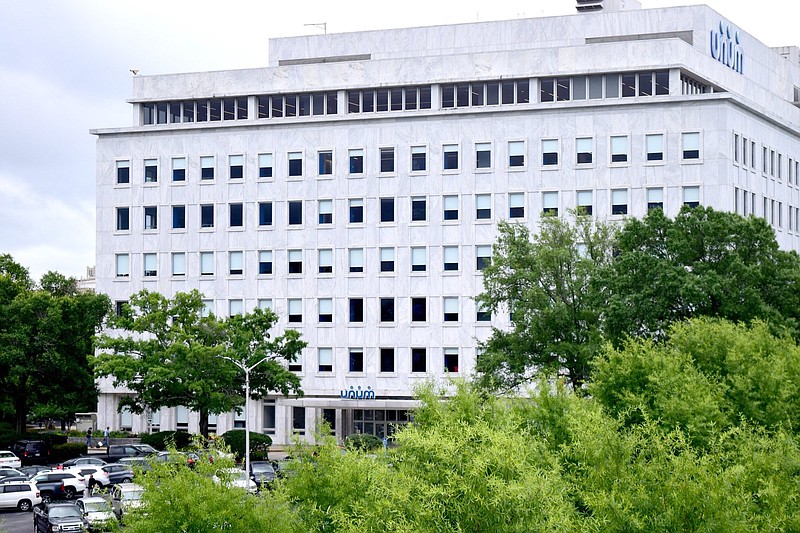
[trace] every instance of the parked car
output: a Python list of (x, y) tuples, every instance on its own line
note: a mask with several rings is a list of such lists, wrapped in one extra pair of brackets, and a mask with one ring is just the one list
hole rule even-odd
[(10, 468), (0, 468), (0, 483), (3, 479), (13, 477), (24, 476), (25, 474), (21, 471), (16, 469)]
[(100, 497), (79, 498), (76, 502), (83, 518), (87, 523), (89, 531), (107, 531), (115, 527), (116, 517), (108, 500)]
[(251, 493), (257, 492), (258, 488), (255, 481), (251, 479), (247, 473), (243, 470), (235, 467), (231, 468), (218, 469), (212, 478), (215, 483), (229, 487), (235, 487), (243, 489)]
[(271, 462), (267, 461), (255, 461), (250, 463), (250, 477), (256, 484), (259, 490), (270, 487), (277, 477), (277, 474)]
[(199, 461), (199, 456), (195, 453), (191, 452), (169, 451), (158, 452), (154, 459), (158, 462), (166, 463), (185, 464), (192, 467)]
[(99, 456), (108, 463), (118, 462), (119, 459), (125, 457), (145, 457), (152, 456), (158, 453), (158, 450), (146, 444), (128, 444), (124, 445), (109, 445), (107, 448), (107, 453)]
[(89, 465), (101, 466), (107, 464), (108, 464), (105, 460), (98, 457), (83, 456), (71, 459), (70, 459), (60, 464), (57, 468), (68, 468), (76, 466)]
[(0, 467), (21, 468), (22, 464), (20, 459), (12, 452), (7, 450), (3, 450), (5, 451), (0, 451)]
[(86, 530), (87, 526), (76, 503), (59, 502), (54, 504), (54, 502), (34, 507), (34, 533), (65, 532), (81, 532)]
[(149, 471), (151, 467), (150, 460), (151, 462), (151, 457), (124, 457), (120, 458), (116, 464), (120, 464), (132, 469), (137, 467), (143, 471)]
[(72, 499), (77, 495), (82, 494), (85, 489), (85, 485), (82, 478), (80, 478), (75, 473), (60, 471), (48, 471), (37, 474), (30, 480), (35, 483), (41, 493), (41, 497), (44, 502), (48, 502), (59, 499)]
[(91, 465), (80, 465), (64, 469), (63, 471), (74, 473), (79, 477), (83, 478), (85, 485), (88, 485), (92, 490), (97, 487), (102, 488), (110, 485), (111, 483), (107, 473), (103, 471), (101, 466)]
[(13, 476), (10, 476), (2, 478), (0, 478), (0, 484), (4, 484), (14, 482), (24, 481), (28, 481), (30, 480), (28, 476), (24, 475), (17, 475)]
[(47, 471), (51, 470), (51, 467), (44, 465), (32, 465), (30, 466), (24, 466), (18, 469), (21, 472), (26, 475), (29, 479), (40, 472)]
[(49, 451), (45, 442), (41, 440), (20, 440), (11, 445), (11, 450), (21, 461), (23, 465), (40, 464), (46, 464), (48, 460)]
[(39, 490), (34, 483), (25, 480), (23, 481), (8, 482), (0, 484), (0, 508), (15, 508), (23, 512), (27, 512), (31, 510), (34, 505), (39, 505), (42, 501)]
[(106, 474), (108, 476), (110, 484), (129, 483), (134, 479), (135, 474), (130, 466), (128, 465), (117, 463), (103, 465), (101, 468)]
[(143, 503), (142, 497), (145, 489), (140, 485), (133, 483), (122, 483), (112, 487), (111, 492), (111, 503), (113, 511), (118, 520), (122, 520), (125, 514), (129, 513), (133, 509), (137, 509), (141, 507)]

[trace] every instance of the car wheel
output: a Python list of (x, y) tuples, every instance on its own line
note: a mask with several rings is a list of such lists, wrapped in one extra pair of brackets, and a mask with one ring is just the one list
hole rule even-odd
[(32, 505), (31, 501), (27, 500), (21, 500), (18, 504), (18, 510), (22, 512), (26, 512), (31, 511), (32, 507)]
[(45, 492), (41, 493), (41, 498), (43, 503), (50, 503), (52, 500), (52, 494), (48, 492)]
[(73, 499), (75, 496), (76, 492), (74, 488), (72, 487), (65, 487), (64, 490), (64, 495), (66, 499)]
[(133, 481), (130, 478), (126, 477), (121, 480), (121, 483), (129, 483)]

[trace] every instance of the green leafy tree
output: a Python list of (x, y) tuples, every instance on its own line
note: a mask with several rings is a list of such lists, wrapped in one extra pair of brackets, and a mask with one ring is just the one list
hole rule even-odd
[(271, 340), (270, 331), (277, 318), (271, 311), (258, 309), (249, 314), (222, 319), (204, 313), (202, 295), (197, 291), (178, 293), (171, 299), (154, 292), (143, 291), (133, 296), (121, 315), (110, 317), (107, 324), (109, 331), (99, 336), (96, 342), (100, 352), (93, 362), (96, 377), (113, 376), (115, 386), (124, 386), (134, 393), (123, 401), (134, 412), (140, 413), (147, 409), (184, 406), (199, 413), (201, 435), (208, 437), (208, 415), (227, 412), (244, 404), (244, 378), (236, 367), (220, 358), (225, 354), (237, 358), (268, 357), (268, 361), (254, 369), (251, 375), (251, 395), (256, 398), (272, 391), (299, 393), (299, 378), (284, 367), (283, 363), (294, 361), (305, 344), (293, 329)]
[(494, 246), (491, 264), (483, 271), (484, 291), (476, 300), (491, 312), (510, 311), (512, 327), (508, 330), (494, 329), (491, 338), (482, 345), (477, 365), (483, 385), (492, 389), (511, 390), (533, 379), (540, 372), (548, 374), (564, 371), (575, 390), (579, 390), (589, 374), (589, 363), (601, 345), (602, 308), (597, 305), (596, 287), (593, 282), (599, 269), (608, 263), (611, 257), (611, 227), (585, 216), (576, 216), (572, 221), (554, 217), (543, 217), (539, 233), (532, 233), (526, 226), (500, 222), (498, 239)]

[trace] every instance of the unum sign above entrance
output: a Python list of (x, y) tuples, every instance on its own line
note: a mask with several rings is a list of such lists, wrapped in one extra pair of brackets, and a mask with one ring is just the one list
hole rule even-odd
[(710, 53), (713, 58), (737, 72), (743, 75), (744, 56), (740, 41), (739, 31), (735, 29), (728, 23), (721, 20), (718, 28), (710, 30)]
[(369, 385), (366, 390), (362, 390), (362, 386), (358, 386), (357, 391), (353, 386), (349, 386), (349, 390), (340, 390), (340, 396), (342, 399), (353, 400), (358, 400), (362, 399), (373, 400), (375, 399), (375, 392)]

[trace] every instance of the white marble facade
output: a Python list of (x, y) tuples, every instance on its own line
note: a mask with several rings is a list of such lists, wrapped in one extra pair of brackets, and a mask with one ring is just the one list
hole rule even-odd
[[(662, 189), (665, 212), (673, 216), (683, 204), (687, 188), (698, 193), (700, 204), (769, 218), (783, 248), (800, 249), (800, 181), (792, 166), (800, 159), (800, 113), (793, 95), (800, 82), (800, 67), (738, 28), (745, 63), (741, 74), (710, 56), (709, 37), (726, 18), (704, 6), (697, 6), (279, 39), (270, 41), (269, 66), (261, 69), (135, 77), (133, 91), (134, 125), (97, 130), (97, 290), (120, 302), (144, 287), (167, 294), (197, 288), (211, 300), (216, 314), (227, 314), (233, 299), (249, 311), (268, 298), (281, 318), (278, 328), (296, 327), (310, 344), (302, 355), (303, 399), (275, 398), (275, 442), (286, 442), (292, 431), (292, 407), (305, 406), (305, 426), (310, 429), (323, 408), (336, 410), (338, 436), (353, 432), (344, 413), (356, 408), (404, 409), (411, 405), (413, 385), (425, 379), (445, 380), (444, 349), (458, 350), (458, 376), (469, 376), (474, 368), (478, 341), (508, 323), (503, 315), (478, 323), (473, 297), (483, 289), (475, 249), (493, 243), (497, 221), (509, 218), (509, 203), (523, 199), (523, 222), (536, 229), (547, 193), (556, 192), (560, 213), (590, 196), (594, 216), (612, 219), (612, 195), (625, 193), (628, 217), (646, 214), (649, 189)], [(669, 71), (669, 95), (575, 101), (539, 102), (541, 79), (596, 74)], [(248, 120), (143, 125), (139, 108), (143, 103), (222, 97), (248, 97)], [(442, 83), (529, 79), (530, 104), (441, 108)], [(348, 114), (348, 89), (431, 85), (432, 109)], [(287, 118), (256, 119), (256, 95), (337, 91), (338, 114)], [(98, 410), (100, 426), (120, 427), (116, 404), (120, 393), (104, 381)], [(351, 386), (374, 389), (377, 400), (349, 403), (338, 396)], [(664, 140), (663, 161), (646, 161), (646, 137), (661, 134)], [(681, 94), (681, 75), (687, 75), (713, 89), (703, 94)], [(683, 134), (699, 134), (699, 158), (683, 159)], [(611, 137), (626, 137), (627, 162), (611, 162)], [(364, 323), (348, 323), (349, 298), (364, 298)], [(380, 248), (395, 248), (395, 273), (380, 273)], [(351, 348), (364, 349), (364, 372), (348, 372), (348, 353)], [(443, 146), (457, 145), (459, 169), (443, 171)], [(381, 297), (395, 297), (395, 322), (379, 321)], [(333, 298), (333, 323), (317, 322), (319, 298)], [(395, 171), (379, 173), (380, 148), (394, 147)], [(379, 350), (388, 346), (395, 349), (395, 372), (381, 372)], [(364, 151), (364, 173), (349, 174), (348, 155), (353, 148)], [(427, 348), (426, 372), (411, 372), (411, 349)], [(523, 141), (524, 166), (509, 167), (509, 142)], [(411, 147), (425, 147), (427, 171), (411, 171)], [(318, 274), (318, 250), (333, 249), (333, 273)], [(333, 348), (333, 372), (318, 372), (318, 348)], [(333, 224), (318, 225), (319, 200), (333, 200)], [(333, 174), (318, 176), (318, 151), (333, 152)], [(380, 198), (395, 198), (395, 221), (380, 222)], [(411, 322), (411, 298), (426, 298), (426, 321)], [(229, 228), (228, 205), (244, 204), (244, 226)], [(444, 197), (458, 197), (459, 220), (443, 220)], [(258, 204), (273, 201), (273, 226), (258, 225)], [(171, 207), (186, 205), (186, 229), (171, 229)], [(143, 230), (143, 206), (158, 207), (158, 229)], [(364, 222), (352, 224), (348, 219), (350, 200), (364, 200)], [(756, 165), (746, 164), (733, 148), (755, 141)], [(542, 165), (543, 141), (556, 141), (558, 164)], [(302, 153), (303, 176), (288, 177), (288, 153)], [(259, 251), (273, 252), (273, 275), (258, 275)], [(288, 226), (289, 201), (303, 202), (303, 224)], [(288, 251), (302, 252), (303, 274), (287, 274)], [(592, 163), (576, 163), (578, 139), (590, 139)], [(200, 204), (214, 204), (214, 228), (200, 228)], [(171, 181), (172, 158), (186, 158), (186, 181)], [(287, 322), (288, 300), (302, 299), (302, 323)], [(115, 231), (116, 208), (130, 207), (130, 230)], [(351, 249), (363, 249), (364, 273), (348, 272)], [(273, 177), (259, 178), (259, 154), (273, 154)], [(214, 275), (200, 276), (200, 252), (214, 252)], [(200, 157), (214, 157), (215, 179), (200, 180)], [(229, 156), (243, 156), (243, 179), (229, 179)], [(186, 253), (186, 275), (171, 275), (172, 253)], [(426, 220), (411, 221), (411, 200), (426, 199)], [(243, 274), (229, 274), (229, 252), (243, 252)], [(491, 166), (476, 169), (476, 144), (491, 150)], [(426, 272), (411, 272), (414, 248), (425, 249)], [(144, 184), (144, 160), (156, 160), (159, 180)], [(456, 297), (458, 321), (443, 321), (445, 299)], [(157, 275), (144, 277), (143, 254), (157, 254)], [(444, 271), (444, 247), (457, 249), (458, 269)], [(130, 184), (116, 184), (118, 161), (130, 162)], [(129, 276), (117, 276), (116, 255), (129, 255)], [(761, 172), (764, 147), (782, 170)], [(264, 428), (263, 412), (259, 401), (250, 418), (256, 429)], [(174, 410), (163, 411), (159, 428), (175, 428)], [(233, 414), (218, 417), (218, 432), (233, 428)], [(475, 215), (487, 194), (491, 212), (488, 220)], [(141, 432), (147, 425), (134, 415), (131, 427)]]

